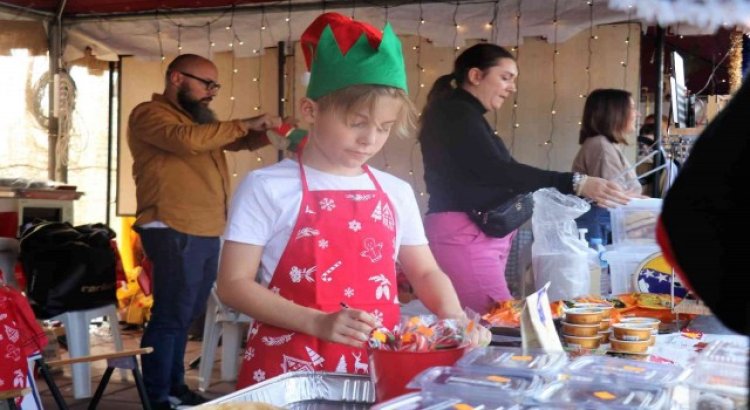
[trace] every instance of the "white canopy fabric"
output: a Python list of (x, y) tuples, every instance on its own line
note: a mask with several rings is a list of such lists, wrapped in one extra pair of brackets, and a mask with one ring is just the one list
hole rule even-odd
[(624, 11), (633, 10), (635, 17), (649, 23), (657, 23), (663, 26), (679, 24), (690, 25), (711, 32), (721, 27), (731, 27), (736, 26), (746, 31), (750, 30), (750, 2), (746, 0), (609, 0), (609, 6), (613, 9)]
[[(296, 41), (307, 26), (322, 10), (292, 12), (289, 24), (287, 12), (259, 14), (237, 11), (233, 17), (231, 12), (190, 15), (183, 14), (170, 16), (167, 12), (156, 16), (114, 20), (107, 19), (67, 22), (65, 60), (69, 61), (80, 57), (88, 46), (99, 59), (116, 60), (119, 55), (132, 55), (146, 59), (158, 59), (163, 55), (178, 54), (178, 39), (184, 53), (193, 53), (206, 56), (210, 53), (232, 51), (239, 57), (251, 56), (265, 47), (275, 47), (279, 41)], [(455, 3), (426, 3), (422, 5), (414, 4), (387, 8), (388, 20), (399, 34), (421, 35), (441, 46), (463, 45), (466, 39), (483, 39), (505, 45), (515, 45), (517, 36), (516, 16), (520, 2), (520, 41), (529, 36), (543, 36), (549, 41), (563, 42), (580, 32), (589, 29), (593, 10), (593, 24), (597, 25), (628, 21), (632, 12), (610, 9), (606, 0), (594, 0), (591, 7), (586, 0), (512, 0), (508, 1), (463, 1), (456, 7)], [(386, 9), (379, 7), (358, 7), (333, 10), (368, 22), (382, 28), (386, 19)], [(557, 27), (552, 23), (557, 3)], [(453, 15), (459, 27), (457, 35)], [(419, 25), (420, 17), (426, 22)], [(209, 24), (211, 36), (209, 41)]]

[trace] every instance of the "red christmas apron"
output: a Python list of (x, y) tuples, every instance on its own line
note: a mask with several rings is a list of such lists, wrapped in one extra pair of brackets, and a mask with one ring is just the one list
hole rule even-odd
[[(369, 312), (384, 326), (391, 328), (398, 322), (400, 313), (397, 297), (395, 262), (396, 215), (394, 207), (367, 166), (362, 167), (374, 184), (376, 190), (361, 190), (341, 191), (331, 190), (309, 191), (304, 169), (300, 161), (300, 172), (303, 194), (296, 224), (269, 285), (272, 291), (300, 305), (328, 312), (340, 310), (342, 302), (354, 308)], [(308, 334), (298, 333), (256, 321), (251, 328), (237, 384), (239, 388), (254, 384), (286, 372), (302, 370), (368, 374), (368, 357), (365, 350), (320, 340)]]

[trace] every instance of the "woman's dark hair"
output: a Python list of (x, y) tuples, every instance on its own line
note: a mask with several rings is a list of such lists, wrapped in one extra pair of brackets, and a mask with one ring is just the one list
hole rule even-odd
[(427, 102), (428, 106), (432, 102), (446, 95), (455, 88), (451, 83), (455, 80), (457, 87), (461, 87), (467, 80), (470, 69), (477, 68), (484, 71), (498, 64), (500, 59), (508, 58), (515, 61), (515, 59), (509, 51), (502, 47), (494, 44), (486, 43), (479, 43), (463, 51), (455, 60), (453, 72), (442, 76), (437, 79), (431, 89), (427, 97)]
[(631, 93), (627, 91), (619, 89), (597, 89), (590, 93), (585, 103), (579, 138), (579, 143), (583, 144), (587, 138), (598, 136), (605, 136), (611, 143), (618, 143), (627, 144), (623, 131), (627, 124), (631, 108)]

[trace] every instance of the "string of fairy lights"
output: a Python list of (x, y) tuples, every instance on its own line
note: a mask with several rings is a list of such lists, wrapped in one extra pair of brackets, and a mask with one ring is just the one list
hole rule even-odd
[(554, 0), (553, 11), (553, 18), (552, 22), (553, 30), (553, 36), (552, 40), (553, 46), (553, 51), (551, 59), (552, 84), (551, 99), (550, 122), (550, 131), (549, 138), (542, 144), (546, 149), (547, 170), (551, 169), (552, 155), (552, 150), (554, 147), (554, 139), (556, 126), (557, 108), (557, 59), (559, 54), (558, 35), (558, 0)]
[[(515, 45), (511, 48), (514, 53), (517, 67), (519, 75), (516, 79), (516, 84), (520, 84), (520, 58), (521, 25), (522, 14), (521, 5), (521, 0), (518, 0), (516, 8), (515, 21), (516, 28)], [(514, 155), (516, 135), (516, 131), (520, 126), (518, 120), (519, 94), (518, 89), (514, 94), (513, 104), (511, 114), (511, 122), (510, 151)]]
[(628, 83), (628, 65), (630, 52), (631, 32), (631, 27), (633, 7), (631, 3), (628, 8), (627, 35), (625, 41), (625, 55), (624, 59), (621, 63), (623, 70), (623, 89), (627, 89)]
[[(182, 54), (185, 31), (197, 28), (205, 31), (209, 57), (213, 55), (217, 47), (216, 23), (228, 13), (229, 23), (224, 27), (230, 32), (229, 51), (233, 53), (231, 60), (231, 76), (228, 84), (231, 118), (235, 110), (237, 76), (240, 70), (237, 47), (244, 45), (235, 28), (235, 6), (230, 9), (212, 20), (199, 25), (189, 25), (181, 21), (175, 21), (167, 16), (156, 16), (156, 38), (161, 62), (166, 61), (163, 25), (164, 21), (171, 22), (176, 29), (177, 55)], [(551, 169), (556, 132), (559, 124), (559, 89), (558, 78), (560, 47), (558, 43), (559, 15), (559, 0), (553, 0), (552, 26), (551, 41), (552, 45), (551, 68), (552, 74), (551, 101), (549, 115), (549, 137), (540, 144), (546, 152), (546, 168)], [(285, 65), (283, 75), (286, 85), (281, 99), (285, 114), (294, 116), (295, 110), (296, 82), (292, 14), (292, 0), (287, 0), (288, 7), (285, 15), (287, 47), (290, 51), (291, 63)], [(411, 47), (416, 58), (412, 96), (413, 103), (418, 106), (424, 94), (423, 88), (428, 87), (423, 78), (429, 69), (425, 64), (423, 50), (427, 39), (424, 35), (425, 23), (423, 3), (418, 1), (419, 17), (417, 21), (415, 44)], [(589, 15), (586, 67), (586, 90), (578, 95), (585, 100), (592, 88), (592, 71), (594, 44), (598, 37), (595, 31), (595, 0), (587, 0)], [(251, 91), (256, 102), (251, 109), (257, 113), (262, 112), (263, 83), (261, 79), (264, 73), (262, 58), (253, 58), (249, 75), (251, 80)], [(455, 58), (462, 51), (463, 32), (473, 30), (461, 21), (461, 1), (454, 1), (452, 13), (453, 32), (452, 53)], [(492, 4), (490, 19), (482, 25), (492, 43), (499, 43), (499, 21), (501, 14), (501, 0), (486, 1)], [(510, 125), (509, 148), (511, 154), (515, 154), (517, 137), (521, 127), (519, 111), (519, 93), (515, 91), (510, 114)], [(520, 62), (521, 27), (523, 22), (522, 0), (517, 0), (514, 7), (515, 37), (511, 48), (518, 66)], [(632, 31), (632, 9), (627, 16), (628, 23), (624, 54), (621, 64), (623, 68), (623, 89), (628, 87), (628, 68)], [(257, 48), (252, 50), (251, 57), (261, 57), (268, 23), (265, 8), (260, 7), (260, 23), (257, 30)], [(416, 174), (419, 142), (415, 141), (411, 150), (409, 172), (415, 190), (422, 196), (426, 193), (417, 187), (423, 184)], [(381, 150), (386, 170), (392, 168), (386, 150)], [(358, 1), (352, 1), (350, 11), (353, 19), (357, 13)], [(385, 22), (389, 20), (390, 6), (379, 6), (383, 8)], [(494, 112), (496, 133), (500, 119), (499, 112)], [(260, 165), (265, 162), (256, 149), (256, 160)], [(321, 8), (325, 11), (327, 1), (321, 1)]]
[[(421, 0), (419, 2), (419, 16), (416, 27), (417, 44), (413, 48), (416, 58), (416, 71), (417, 75), (416, 84), (417, 84), (413, 102), (417, 106), (422, 89), (425, 87), (422, 77), (425, 72), (422, 59), (422, 46), (423, 42), (422, 29), (425, 23), (423, 5)], [(413, 188), (419, 195), (421, 197), (425, 195), (424, 190), (418, 189), (421, 184), (417, 177), (415, 170), (415, 160), (417, 149), (419, 146), (419, 140), (415, 138), (415, 141), (411, 148), (410, 154), (409, 156), (410, 164), (408, 173), (412, 181)]]

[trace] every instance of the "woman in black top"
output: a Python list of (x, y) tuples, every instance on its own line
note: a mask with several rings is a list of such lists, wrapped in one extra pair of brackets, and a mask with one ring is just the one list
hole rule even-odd
[(481, 43), (467, 49), (455, 60), (453, 73), (439, 77), (430, 92), (419, 136), (422, 150), (427, 190), (430, 195), (425, 225), (431, 248), (443, 270), (449, 275), (463, 305), (481, 313), (487, 312), (495, 302), (511, 299), (503, 273), (514, 234), (499, 239), (487, 236), (468, 218), (467, 211), (490, 209), (519, 194), (529, 192), (545, 187), (553, 187), (566, 194), (576, 194), (593, 199), (604, 207), (627, 203), (628, 198), (618, 185), (602, 179), (578, 174), (543, 170), (516, 162), (511, 156), (501, 139), (497, 137), (484, 115), (488, 110), (498, 110), (516, 89), (517, 66), (512, 55), (502, 47), (493, 44)]

